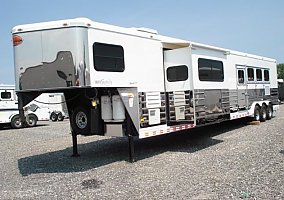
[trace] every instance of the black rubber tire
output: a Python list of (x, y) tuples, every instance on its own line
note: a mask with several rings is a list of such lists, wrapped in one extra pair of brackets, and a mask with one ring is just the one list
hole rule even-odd
[(23, 127), (21, 122), (20, 121), (20, 116), (18, 115), (16, 115), (12, 118), (11, 123), (11, 127), (15, 129), (18, 129)]
[(58, 119), (58, 115), (54, 112), (53, 111), (50, 115), (50, 119), (52, 122), (56, 122)]
[(256, 121), (260, 121), (260, 110), (259, 106), (255, 106), (254, 113), (254, 120)]
[(57, 115), (58, 117), (58, 121), (63, 121), (64, 119), (64, 117), (62, 113), (60, 111)]
[(28, 114), (28, 116), (26, 118), (26, 123), (28, 127), (35, 127), (37, 124), (38, 119), (36, 115), (34, 114)]
[(263, 105), (260, 110), (260, 120), (261, 122), (265, 122), (267, 117), (267, 110), (265, 105)]
[(268, 105), (266, 109), (267, 114), (266, 119), (268, 120), (272, 119), (273, 115), (273, 110), (271, 105)]
[(76, 134), (87, 135), (91, 134), (90, 133), (90, 111), (83, 107), (77, 107), (73, 110), (72, 114), (70, 123), (71, 121), (71, 126), (73, 130)]

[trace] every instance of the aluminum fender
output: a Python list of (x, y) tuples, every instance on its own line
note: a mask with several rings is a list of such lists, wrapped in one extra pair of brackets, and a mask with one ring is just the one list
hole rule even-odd
[(275, 116), (276, 111), (278, 111), (280, 107), (278, 106), (280, 105), (273, 105), (273, 116)]
[(135, 127), (137, 132), (139, 133), (139, 108), (138, 95), (138, 91), (136, 87), (132, 87), (134, 88), (117, 88), (118, 91), (124, 105)]
[(12, 118), (17, 115), (19, 115), (19, 113), (20, 112), (16, 111), (10, 115), (9, 118), (9, 122), (11, 122)]
[(270, 105), (268, 104), (272, 102), (268, 101), (256, 101), (254, 102), (253, 102), (249, 110), (248, 109), (249, 115), (249, 117), (254, 117), (254, 110), (256, 105), (262, 106), (262, 104)]

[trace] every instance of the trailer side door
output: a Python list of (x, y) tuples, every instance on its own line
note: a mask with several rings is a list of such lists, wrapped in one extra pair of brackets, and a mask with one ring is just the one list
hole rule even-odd
[(247, 108), (248, 104), (247, 84), (247, 78), (246, 67), (244, 66), (238, 65), (236, 66), (237, 76), (237, 92), (238, 106), (240, 109), (245, 108)]

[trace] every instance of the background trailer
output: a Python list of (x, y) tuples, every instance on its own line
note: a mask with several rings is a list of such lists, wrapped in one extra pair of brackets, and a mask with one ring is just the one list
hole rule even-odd
[[(37, 121), (48, 121), (50, 118), (52, 121), (61, 121), (68, 116), (68, 112), (66, 106), (63, 94), (59, 93), (55, 94), (43, 93), (26, 105), (25, 105), (24, 109), (26, 118), (26, 122), (24, 125), (29, 127), (33, 127), (37, 125)], [(16, 94), (14, 85), (10, 85), (0, 84), (0, 128), (10, 124), (12, 128), (21, 128), (23, 125), (20, 120), (18, 106), (18, 99)], [(52, 116), (55, 115), (56, 119), (53, 120)]]

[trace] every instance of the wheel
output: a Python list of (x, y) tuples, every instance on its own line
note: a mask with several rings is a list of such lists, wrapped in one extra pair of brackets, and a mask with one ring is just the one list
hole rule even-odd
[(269, 120), (272, 118), (273, 114), (273, 110), (271, 105), (268, 105), (266, 109), (266, 114), (267, 112), (266, 119)]
[(58, 117), (58, 115), (54, 112), (52, 112), (50, 116), (50, 120), (54, 122), (57, 121)]
[(76, 134), (87, 135), (90, 133), (90, 113), (86, 108), (82, 107), (76, 107), (73, 111), (71, 118), (71, 124), (73, 131), (75, 131)]
[(28, 127), (35, 127), (37, 123), (38, 119), (36, 115), (32, 114), (28, 114), (28, 116), (26, 118), (26, 122)]
[(64, 119), (64, 117), (62, 113), (60, 111), (57, 116), (58, 116), (58, 121), (63, 121)]
[(21, 128), (22, 128), (22, 124), (20, 120), (20, 116), (18, 115), (16, 115), (12, 118), (11, 123), (11, 127), (16, 129)]
[(257, 106), (255, 106), (254, 113), (254, 120), (256, 121), (260, 121), (260, 108)]
[(262, 122), (266, 121), (267, 115), (267, 110), (265, 105), (263, 105), (260, 110), (260, 121)]

